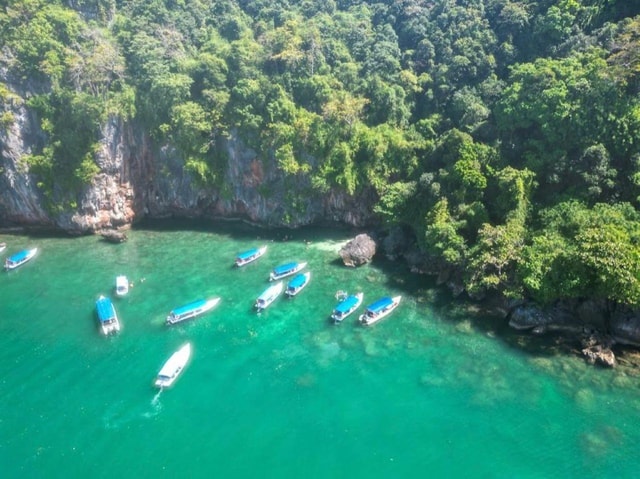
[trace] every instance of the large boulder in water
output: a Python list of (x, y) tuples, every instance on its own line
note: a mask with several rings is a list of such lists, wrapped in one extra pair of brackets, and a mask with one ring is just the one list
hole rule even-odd
[(354, 267), (367, 263), (371, 261), (376, 252), (376, 243), (368, 234), (361, 234), (356, 236), (353, 240), (349, 241), (346, 245), (342, 247), (339, 253), (345, 265)]
[(617, 363), (615, 355), (612, 350), (612, 348), (614, 341), (611, 337), (594, 333), (582, 338), (582, 347), (581, 351), (586, 360), (591, 364), (595, 365), (599, 365), (611, 368), (615, 367)]
[(120, 231), (114, 230), (102, 230), (101, 235), (107, 242), (114, 243), (121, 243), (127, 240), (126, 234)]
[(588, 363), (594, 365), (598, 365), (610, 368), (616, 367), (617, 363), (615, 355), (611, 349), (600, 346), (591, 347), (582, 349), (582, 354), (586, 359)]

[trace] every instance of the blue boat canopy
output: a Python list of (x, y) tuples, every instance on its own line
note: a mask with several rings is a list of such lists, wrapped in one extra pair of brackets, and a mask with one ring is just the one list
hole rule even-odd
[(115, 312), (112, 303), (110, 299), (105, 297), (99, 299), (96, 303), (97, 314), (100, 321), (105, 322), (113, 320), (115, 316)]
[(384, 297), (369, 305), (367, 308), (367, 310), (373, 313), (376, 313), (388, 307), (393, 304), (393, 301), (391, 297)]
[(201, 307), (205, 305), (206, 301), (207, 300), (198, 300), (178, 308), (174, 309), (172, 312), (175, 316), (179, 316), (185, 313), (190, 311)]
[(289, 282), (288, 287), (293, 288), (298, 288), (302, 286), (306, 283), (307, 278), (304, 274), (300, 274), (296, 276)]
[(284, 264), (277, 267), (273, 270), (274, 274), (279, 275), (285, 273), (294, 269), (298, 266), (298, 262), (293, 262), (285, 264)]
[(337, 305), (335, 309), (336, 312), (343, 314), (349, 311), (352, 307), (356, 305), (359, 301), (357, 297), (353, 295), (351, 295)]
[(14, 262), (18, 262), (23, 260), (27, 257), (30, 252), (30, 250), (23, 250), (8, 258), (9, 261)]
[(254, 256), (259, 252), (259, 248), (254, 248), (247, 251), (241, 253), (237, 255), (237, 259), (244, 260), (245, 260)]

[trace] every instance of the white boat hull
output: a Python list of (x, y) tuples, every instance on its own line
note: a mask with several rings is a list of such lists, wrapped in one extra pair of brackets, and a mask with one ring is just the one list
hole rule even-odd
[(125, 276), (118, 276), (116, 279), (116, 295), (119, 296), (124, 296), (128, 294), (129, 288), (129, 282), (127, 277)]
[(267, 249), (267, 246), (263, 246), (259, 248), (258, 247), (257, 253), (254, 255), (248, 258), (237, 258), (235, 262), (235, 266), (241, 267), (245, 265), (255, 261), (261, 257), (262, 256), (263, 256)]
[(372, 316), (369, 311), (364, 313), (360, 316), (359, 320), (363, 325), (368, 326), (374, 324), (378, 322), (392, 313), (398, 306), (400, 304), (401, 296), (397, 296), (393, 298), (392, 305), (380, 312)]
[(5, 266), (4, 266), (7, 271), (15, 269), (29, 261), (35, 256), (38, 250), (37, 248), (32, 248), (34, 249), (29, 250), (27, 255), (19, 261), (13, 261), (9, 258), (5, 258)]
[(299, 293), (309, 284), (310, 278), (310, 272), (306, 272), (305, 275), (306, 279), (304, 283), (300, 286), (295, 288), (289, 287), (285, 290), (285, 294), (290, 298), (295, 296)]
[(101, 331), (104, 335), (108, 335), (112, 333), (116, 333), (120, 331), (120, 324), (118, 316), (114, 306), (110, 299), (102, 295), (101, 295), (96, 303), (96, 309)]
[(209, 311), (215, 307), (219, 303), (221, 298), (217, 297), (206, 301), (206, 303), (200, 307), (194, 309), (178, 316), (171, 314), (165, 319), (168, 324), (176, 324), (183, 321), (199, 316)]
[(276, 274), (273, 272), (270, 273), (270, 277), (269, 280), (272, 281), (276, 281), (295, 274), (297, 273), (306, 267), (307, 263), (303, 262), (304, 263), (299, 263), (296, 267), (286, 271), (286, 272), (280, 274)]
[(108, 335), (112, 333), (116, 333), (120, 331), (120, 328), (119, 321), (116, 320), (115, 322), (108, 324), (103, 323), (101, 326), (102, 333), (105, 335)]
[(358, 299), (357, 303), (353, 306), (347, 311), (341, 314), (334, 310), (331, 316), (335, 323), (339, 323), (341, 322), (357, 310), (361, 306), (363, 299), (363, 293), (359, 293), (355, 295)]
[(159, 372), (154, 383), (157, 388), (164, 388), (172, 386), (178, 377), (182, 372), (186, 366), (191, 356), (191, 347), (190, 343), (186, 343), (167, 360)]
[(260, 312), (265, 309), (274, 302), (277, 298), (282, 292), (284, 288), (282, 281), (276, 284), (271, 286), (264, 291), (256, 301), (255, 305), (254, 305), (258, 312)]

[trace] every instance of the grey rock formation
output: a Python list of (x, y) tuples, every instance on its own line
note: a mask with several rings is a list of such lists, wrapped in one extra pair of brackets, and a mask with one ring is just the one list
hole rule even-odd
[(0, 130), (0, 192), (0, 218), (6, 223), (14, 223), (22, 225), (32, 225), (53, 227), (54, 223), (42, 206), (42, 198), (38, 190), (36, 180), (29, 172), (28, 166), (24, 160), (25, 155), (31, 154), (34, 147), (44, 142), (44, 138), (38, 127), (34, 127), (34, 118), (27, 109), (20, 97), (16, 96), (9, 101), (4, 103), (2, 110), (13, 117), (13, 122)]
[(531, 330), (537, 327), (545, 327), (552, 323), (553, 319), (551, 315), (547, 312), (534, 305), (525, 304), (516, 306), (508, 315), (509, 325), (513, 328), (519, 330)]
[(617, 307), (611, 314), (609, 322), (609, 332), (611, 336), (617, 343), (640, 347), (640, 312), (626, 307)]
[(596, 346), (582, 349), (582, 353), (590, 364), (599, 365), (611, 368), (615, 367), (617, 363), (615, 356), (611, 349), (602, 347), (603, 346)]
[(115, 230), (105, 230), (101, 232), (101, 236), (107, 241), (111, 243), (120, 243), (124, 242), (128, 239), (125, 233)]
[(185, 168), (181, 154), (171, 144), (154, 144), (140, 126), (111, 117), (103, 126), (101, 146), (94, 159), (100, 170), (91, 183), (71, 199), (68, 192), (58, 191), (53, 201), (64, 198), (77, 205), (72, 209), (48, 211), (37, 184), (38, 179), (31, 174), (24, 158), (48, 142), (45, 136), (17, 93), (15, 104), (6, 104), (2, 107), (11, 111), (14, 121), (0, 133), (0, 223), (41, 226), (59, 229), (76, 234), (97, 232), (105, 228), (119, 228), (145, 217), (231, 218), (244, 220), (265, 226), (294, 227), (316, 223), (336, 223), (362, 227), (370, 221), (375, 196), (371, 193), (353, 197), (343, 190), (335, 188), (323, 193), (313, 190), (306, 176), (284, 176), (274, 160), (267, 155), (259, 155), (245, 145), (235, 130), (217, 142), (224, 160), (223, 176), (215, 188), (202, 186)]
[(368, 234), (359, 234), (352, 240), (342, 247), (339, 253), (345, 265), (353, 267), (362, 265), (371, 261), (376, 252), (376, 243)]
[(509, 325), (514, 329), (523, 330), (537, 330), (536, 332), (551, 330), (580, 333), (587, 327), (578, 313), (579, 308), (582, 303), (569, 301), (565, 302), (560, 301), (551, 306), (544, 308), (532, 303), (524, 303), (516, 305), (508, 314)]
[(614, 343), (614, 342), (610, 336), (597, 334), (589, 334), (582, 338), (582, 347), (581, 352), (589, 364), (599, 365), (611, 368), (615, 367), (618, 364), (614, 353), (611, 349)]

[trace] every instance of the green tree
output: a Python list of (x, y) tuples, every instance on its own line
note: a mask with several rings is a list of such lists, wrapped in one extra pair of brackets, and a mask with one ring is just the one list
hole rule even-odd
[(528, 294), (543, 303), (558, 299), (594, 297), (636, 306), (640, 300), (640, 260), (638, 247), (640, 239), (640, 215), (631, 205), (622, 203), (614, 205), (596, 204), (592, 209), (578, 202), (565, 202), (545, 211), (541, 219), (543, 228), (538, 231), (524, 250), (524, 260), (519, 265), (519, 274)]

